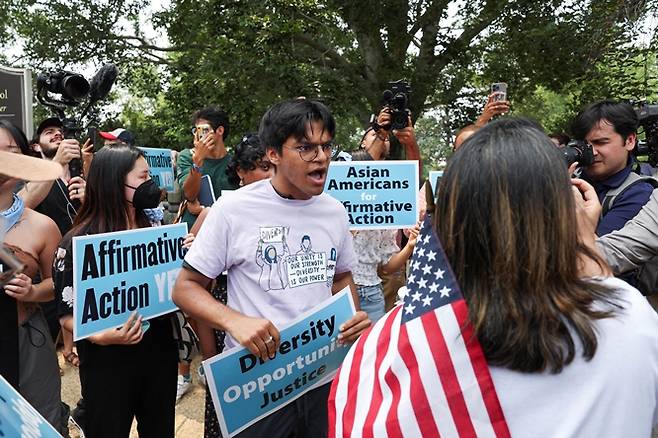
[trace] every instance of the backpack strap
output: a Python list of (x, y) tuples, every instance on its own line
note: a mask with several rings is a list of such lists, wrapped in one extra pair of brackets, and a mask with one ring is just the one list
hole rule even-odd
[(622, 194), (633, 185), (640, 182), (646, 182), (650, 184), (655, 188), (658, 188), (658, 180), (650, 176), (641, 176), (636, 173), (631, 172), (621, 185), (614, 189), (608, 191), (606, 194), (602, 203), (602, 209), (601, 216), (604, 216), (612, 207), (617, 197)]

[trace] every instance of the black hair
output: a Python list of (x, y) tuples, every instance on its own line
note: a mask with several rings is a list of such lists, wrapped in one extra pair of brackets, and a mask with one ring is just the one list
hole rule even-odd
[(244, 136), (239, 144), (235, 148), (234, 153), (227, 167), (226, 172), (230, 184), (236, 186), (240, 183), (240, 178), (237, 173), (238, 168), (245, 171), (254, 170), (258, 161), (262, 159), (265, 154), (265, 149), (260, 140), (258, 135), (254, 133), (249, 133)]
[(578, 240), (576, 212), (572, 186), (560, 151), (541, 130), (528, 120), (506, 117), (488, 124), (471, 136), (453, 155), (447, 165), (439, 186), (434, 217), (437, 234), (467, 302), (469, 322), (489, 364), (527, 373), (544, 371), (559, 372), (577, 356), (591, 360), (597, 349), (597, 320), (611, 316), (618, 307), (614, 291), (595, 281), (581, 277), (582, 260), (594, 261), (603, 270), (607, 264), (596, 252)]
[[(123, 144), (119, 144), (114, 146), (104, 147), (96, 153), (90, 167), (85, 190), (85, 200), (76, 217), (71, 231), (71, 235), (92, 234), (128, 230), (128, 202), (125, 198), (124, 189), (126, 176), (134, 167), (136, 162), (140, 157), (144, 157), (144, 153), (136, 147)], [(143, 211), (135, 209), (136, 219), (138, 227), (149, 227), (149, 221)]]
[(550, 134), (549, 133), (549, 138), (554, 139), (558, 141), (559, 145), (565, 146), (570, 142), (570, 138), (569, 135), (563, 132), (555, 132)]
[(23, 155), (36, 156), (35, 152), (31, 149), (26, 136), (20, 128), (12, 122), (8, 120), (4, 119), (0, 119), (0, 129), (4, 129), (8, 131), (10, 136), (12, 137), (19, 147)]
[(333, 139), (336, 127), (335, 121), (329, 109), (322, 102), (300, 98), (277, 103), (270, 107), (261, 119), (259, 130), (259, 137), (266, 148), (272, 148), (281, 154), (284, 142), (291, 136), (300, 140), (305, 138), (311, 122), (322, 122), (323, 130), (329, 133)]
[(374, 159), (368, 152), (363, 149), (362, 149), (352, 152), (351, 155), (352, 161), (373, 161)]
[(221, 109), (217, 107), (207, 107), (202, 109), (195, 112), (192, 116), (192, 124), (196, 124), (199, 119), (203, 119), (208, 121), (213, 129), (213, 132), (217, 130), (219, 126), (224, 126), (224, 131), (222, 137), (225, 141), (229, 134), (229, 118), (227, 113)]
[(630, 104), (617, 102), (612, 100), (604, 100), (590, 105), (578, 114), (571, 126), (571, 132), (574, 138), (580, 140), (584, 140), (587, 135), (594, 126), (601, 120), (607, 120), (613, 127), (616, 132), (621, 135), (625, 141), (629, 135), (636, 133), (639, 123), (638, 117), (634, 109)]

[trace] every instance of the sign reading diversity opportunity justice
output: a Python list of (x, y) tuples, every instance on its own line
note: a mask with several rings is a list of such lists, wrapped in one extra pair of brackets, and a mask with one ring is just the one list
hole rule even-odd
[(0, 374), (0, 437), (52, 438), (61, 438), (61, 435), (14, 389)]
[(417, 197), (419, 189), (418, 170), (418, 161), (396, 161), (332, 162), (329, 167), (325, 189), (327, 193), (340, 201), (347, 211), (350, 223), (350, 229), (356, 230), (363, 229), (396, 229), (414, 226), (418, 222), (419, 213)]
[(76, 341), (108, 329), (122, 326), (133, 312), (137, 312), (146, 320), (177, 310), (172, 298), (173, 286), (180, 270), (186, 250), (182, 246), (187, 230), (186, 223), (167, 226), (75, 237), (73, 239), (73, 265), (75, 300), (63, 291), (64, 300), (73, 299), (74, 321), (74, 337)]
[(340, 326), (356, 313), (349, 287), (345, 289), (298, 318), (280, 332), (280, 344), (275, 359), (263, 361), (242, 347), (237, 347), (204, 361), (203, 366), (223, 436), (232, 437), (264, 417), (285, 406), (310, 390), (330, 381), (337, 371), (349, 350), (349, 346), (339, 346), (337, 340)]

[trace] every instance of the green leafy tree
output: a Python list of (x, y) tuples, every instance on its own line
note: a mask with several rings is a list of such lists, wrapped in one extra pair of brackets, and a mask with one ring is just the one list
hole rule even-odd
[[(55, 0), (48, 2), (29, 0), (9, 0), (9, 6), (1, 11), (0, 42), (6, 46), (23, 42), (23, 62), (37, 69), (45, 65), (71, 66), (112, 61), (122, 69), (122, 84), (134, 99), (147, 98), (150, 108), (139, 117), (127, 106), (124, 120), (140, 124), (138, 130), (154, 142), (179, 147), (189, 144), (188, 121), (191, 111), (208, 104), (219, 104), (230, 111), (235, 133), (254, 130), (263, 111), (275, 101), (300, 95), (324, 100), (340, 120), (339, 142), (350, 143), (354, 129), (365, 124), (370, 114), (381, 106), (381, 94), (391, 80), (407, 78), (413, 87), (410, 105), (415, 120), (429, 110), (441, 110), (446, 133), (474, 119), (483, 103), (490, 82), (502, 80), (508, 81), (515, 105), (531, 107), (543, 92), (574, 96), (574, 105), (613, 86), (614, 71), (603, 73), (597, 67), (634, 40), (633, 26), (655, 8), (655, 0), (594, 0), (579, 2), (560, 0), (395, 0), (350, 2), (298, 0), (174, 0), (165, 10), (145, 15), (147, 0)], [(141, 23), (146, 19), (166, 36), (166, 44), (148, 36)], [(628, 84), (629, 91), (635, 91), (638, 84)], [(585, 88), (576, 96), (577, 83)]]

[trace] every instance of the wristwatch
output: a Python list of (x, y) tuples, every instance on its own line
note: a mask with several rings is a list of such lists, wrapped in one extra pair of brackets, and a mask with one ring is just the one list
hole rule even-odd
[(201, 173), (202, 171), (202, 166), (197, 166), (196, 164), (192, 163), (192, 171), (194, 171), (198, 173)]

